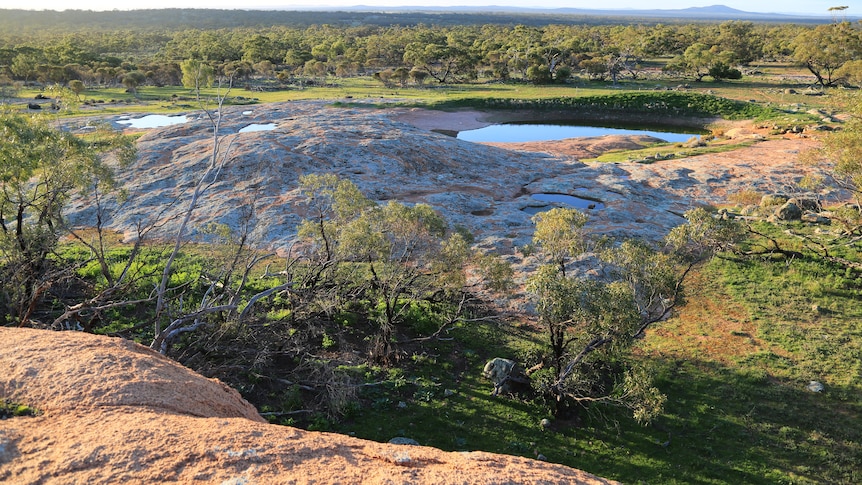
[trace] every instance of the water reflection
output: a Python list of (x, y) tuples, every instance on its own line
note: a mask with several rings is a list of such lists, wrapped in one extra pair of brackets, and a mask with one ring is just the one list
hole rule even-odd
[(265, 124), (250, 124), (242, 128), (237, 132), (242, 133), (262, 131), (269, 131), (275, 129), (276, 125), (275, 123), (267, 123)]
[(649, 135), (670, 142), (683, 142), (702, 133), (693, 128), (669, 127), (666, 132), (662, 127), (650, 129), (639, 127), (610, 127), (556, 124), (535, 124), (514, 123), (493, 125), (478, 129), (458, 132), (457, 139), (473, 142), (525, 142), (559, 140), (569, 138), (592, 137), (608, 135)]
[(121, 124), (125, 124), (132, 128), (141, 129), (145, 129), (161, 127), (185, 123), (188, 121), (188, 117), (184, 115), (172, 116), (153, 114), (133, 119), (119, 120), (115, 122)]

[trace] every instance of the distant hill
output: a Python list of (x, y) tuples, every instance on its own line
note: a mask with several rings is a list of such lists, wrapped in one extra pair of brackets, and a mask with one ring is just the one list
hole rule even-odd
[(62, 31), (119, 30), (159, 29), (168, 30), (246, 27), (268, 27), (274, 25), (297, 27), (325, 24), (341, 26), (360, 25), (448, 25), (493, 24), (538, 26), (552, 24), (605, 24), (661, 22), (669, 23), (741, 20), (775, 23), (824, 23), (832, 21), (830, 16), (798, 16), (782, 14), (744, 12), (721, 5), (672, 10), (600, 10), (571, 8), (547, 9), (496, 6), (428, 7), (378, 7), (358, 5), (353, 7), (316, 9), (310, 7), (299, 10), (158, 9), (121, 11), (86, 11), (82, 10), (52, 11), (38, 11), (15, 9), (0, 9), (0, 31), (19, 35), (46, 29)]
[(461, 12), (465, 13), (484, 12), (550, 14), (557, 14), (602, 17), (639, 17), (670, 19), (714, 20), (750, 20), (784, 22), (822, 22), (831, 21), (831, 17), (826, 14), (820, 16), (795, 14), (748, 12), (721, 5), (715, 5), (703, 7), (691, 7), (683, 9), (599, 9), (567, 8), (545, 9), (524, 7), (492, 6), (466, 6), (424, 7), (420, 6), (406, 7), (379, 7), (359, 5), (354, 7), (348, 7), (343, 10), (350, 11), (365, 11), (384, 10), (388, 12), (403, 12), (410, 11)]

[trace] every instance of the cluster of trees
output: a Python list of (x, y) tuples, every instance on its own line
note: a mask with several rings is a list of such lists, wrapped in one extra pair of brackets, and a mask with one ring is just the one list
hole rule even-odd
[[(201, 366), (223, 357), (224, 347), (242, 338), (252, 342), (230, 357), (258, 367), (279, 354), (311, 366), (295, 374), (333, 372), (334, 367), (312, 357), (317, 349), (337, 346), (345, 333), (359, 331), (344, 322), (358, 322), (367, 347), (363, 352), (373, 363), (392, 364), (402, 345), (436, 337), (456, 323), (468, 320), (470, 302), (476, 300), (467, 284), (465, 269), (472, 264), (488, 288), (504, 292), (512, 283), (512, 270), (498, 256), (473, 253), (468, 232), (449, 228), (445, 220), (428, 205), (378, 204), (365, 197), (352, 182), (329, 174), (308, 174), (299, 181), (309, 216), (298, 228), (296, 243), (284, 259), (253, 250), (249, 237), (254, 218), (251, 206), (243, 227), (210, 226), (201, 230), (215, 237), (209, 256), (182, 260), (188, 232), (185, 221), (177, 233), (174, 248), (142, 245), (151, 228), (141, 227), (134, 248), (111, 248), (97, 218), (92, 232), (86, 235), (67, 225), (61, 211), (71, 191), (89, 191), (97, 204), (112, 187), (112, 170), (135, 155), (130, 141), (107, 130), (84, 139), (50, 127), (44, 118), (28, 117), (8, 110), (1, 112), (0, 179), (0, 303), (5, 324), (106, 332), (109, 328), (150, 340), (153, 348)], [(530, 279), (529, 289), (536, 295), (540, 317), (547, 328), (548, 352), (536, 381), (540, 394), (553, 399), (560, 411), (575, 401), (605, 401), (630, 407), (638, 418), (646, 421), (661, 409), (662, 395), (650, 385), (649, 375), (627, 358), (630, 345), (651, 324), (667, 316), (681, 297), (682, 282), (691, 267), (737, 237), (734, 226), (701, 210), (689, 214), (689, 223), (674, 230), (661, 247), (631, 240), (620, 244), (592, 240), (582, 231), (587, 216), (575, 210), (557, 209), (535, 216), (537, 254), (549, 262)], [(596, 252), (617, 277), (612, 281), (588, 280), (566, 271), (572, 259), (588, 252)], [(209, 179), (218, 172), (228, 150), (215, 138), (209, 171), (202, 174), (184, 218), (189, 221)], [(320, 388), (332, 413), (345, 404), (343, 391), (356, 388), (326, 381)], [(68, 235), (78, 240), (75, 246), (59, 244)], [(269, 271), (273, 263), (285, 269)]]
[(720, 24), (588, 25), (474, 25), (350, 26), (315, 25), (303, 28), (283, 26), (201, 30), (64, 33), (43, 32), (25, 37), (8, 33), (0, 39), (0, 80), (66, 84), (75, 79), (87, 85), (181, 85), (183, 61), (194, 60), (206, 63), (218, 73), (246, 79), (283, 80), (298, 76), (318, 79), (376, 74), (385, 83), (455, 82), (525, 80), (537, 83), (564, 82), (575, 73), (597, 80), (644, 77), (648, 59), (666, 58), (666, 73), (701, 80), (707, 75), (717, 79), (739, 78), (739, 68), (759, 60), (795, 61), (809, 68), (819, 84), (826, 86), (845, 81), (858, 82), (862, 52), (862, 35), (858, 26), (846, 22), (818, 25), (771, 25), (731, 20)]

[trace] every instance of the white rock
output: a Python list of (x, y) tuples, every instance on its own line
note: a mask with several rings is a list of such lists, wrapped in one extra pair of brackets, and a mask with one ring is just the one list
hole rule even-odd
[(819, 393), (824, 391), (825, 390), (825, 386), (821, 383), (817, 381), (811, 380), (806, 387), (807, 390), (811, 392)]

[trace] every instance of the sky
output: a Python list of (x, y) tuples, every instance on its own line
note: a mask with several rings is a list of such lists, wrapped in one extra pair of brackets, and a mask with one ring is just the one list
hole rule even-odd
[(640, 0), (603, 0), (599, 2), (584, 0), (317, 0), (147, 0), (143, 2), (134, 2), (115, 0), (0, 0), (0, 8), (42, 10), (115, 10), (181, 8), (268, 9), (302, 10), (303, 8), (340, 7), (361, 5), (386, 7), (391, 6), (478, 6), (489, 5), (512, 6), (527, 6), (535, 8), (559, 8), (563, 7), (593, 9), (671, 9), (723, 5), (743, 11), (771, 13), (795, 13), (829, 15), (828, 8), (838, 6), (850, 6), (845, 12), (849, 15), (858, 16), (862, 13), (862, 2), (858, 0), (732, 0), (654, 0), (647, 2)]

